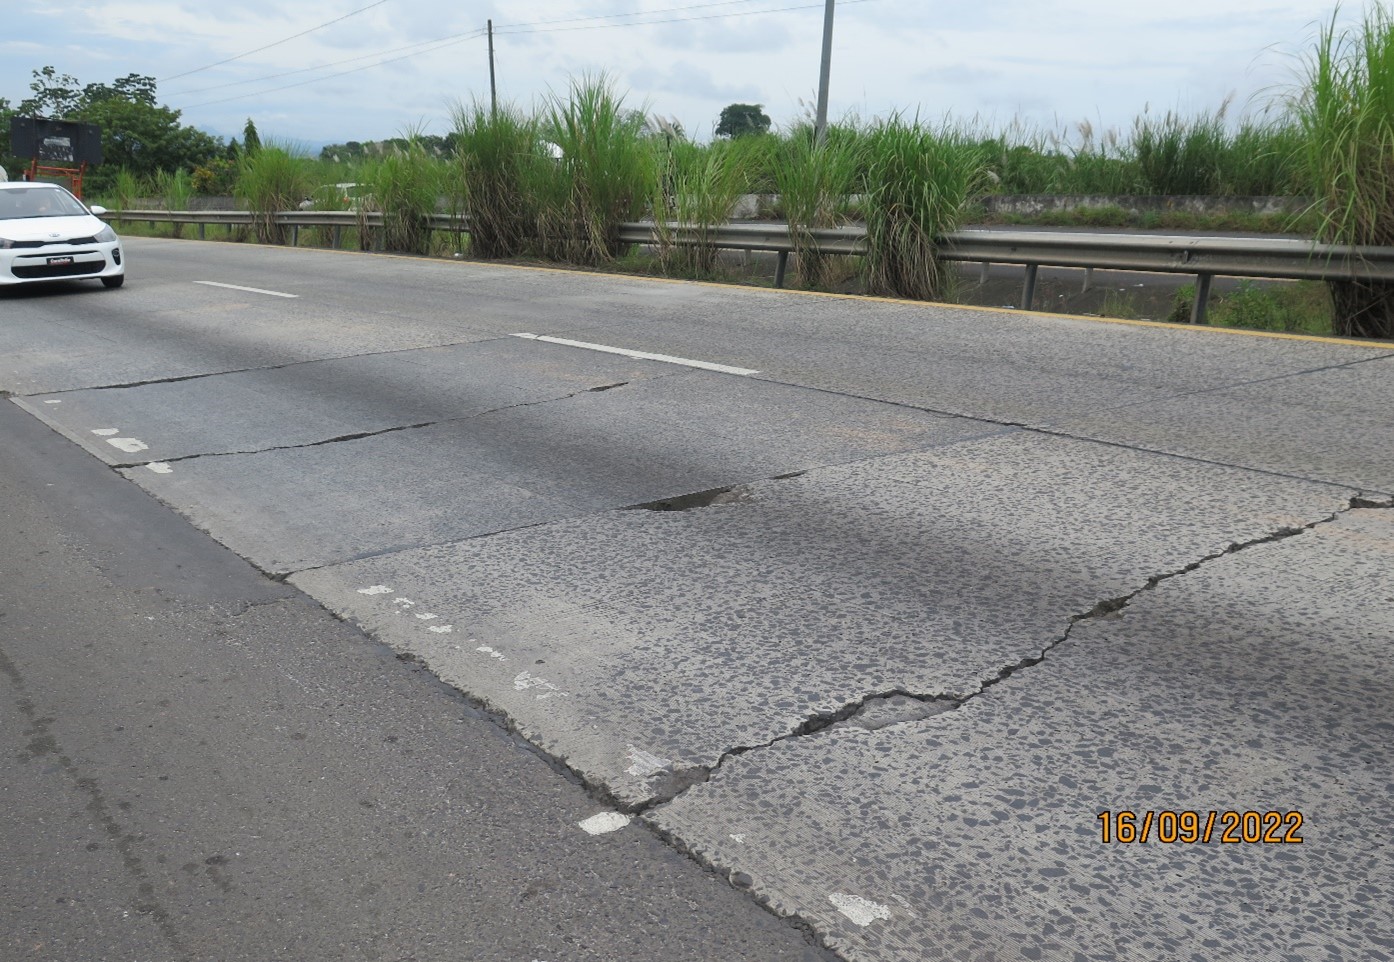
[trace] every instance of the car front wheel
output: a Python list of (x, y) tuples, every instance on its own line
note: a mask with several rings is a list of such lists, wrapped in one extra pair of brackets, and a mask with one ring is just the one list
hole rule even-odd
[(124, 282), (124, 275), (101, 277), (102, 283), (108, 288), (120, 288)]

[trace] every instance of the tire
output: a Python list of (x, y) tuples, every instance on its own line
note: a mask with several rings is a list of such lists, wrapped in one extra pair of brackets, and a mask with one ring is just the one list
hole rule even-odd
[(102, 277), (101, 280), (105, 287), (114, 289), (122, 286), (124, 282), (125, 278), (124, 274), (120, 275)]

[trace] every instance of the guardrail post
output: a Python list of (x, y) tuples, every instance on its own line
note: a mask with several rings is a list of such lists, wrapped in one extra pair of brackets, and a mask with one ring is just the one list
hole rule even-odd
[(1205, 324), (1212, 279), (1213, 275), (1203, 273), (1197, 275), (1197, 283), (1195, 297), (1191, 313), (1190, 324)]
[(332, 236), (333, 246), (336, 251), (342, 248), (342, 227), (337, 225), (332, 228)]
[(198, 236), (200, 240), (206, 240), (206, 224), (200, 222), (198, 225)]
[(774, 287), (781, 290), (784, 286), (789, 253), (787, 250), (778, 252), (777, 267)]
[(292, 247), (298, 247), (299, 229), (300, 231), (299, 225), (292, 225)]
[(987, 261), (983, 261), (981, 264), (978, 286), (983, 286), (988, 282), (991, 262)]
[(1021, 309), (1028, 311), (1032, 309), (1037, 278), (1038, 265), (1033, 263), (1026, 266), (1021, 302)]
[(1085, 269), (1085, 275), (1081, 291), (1081, 293), (1086, 293), (1091, 289), (1094, 270), (1093, 266)]

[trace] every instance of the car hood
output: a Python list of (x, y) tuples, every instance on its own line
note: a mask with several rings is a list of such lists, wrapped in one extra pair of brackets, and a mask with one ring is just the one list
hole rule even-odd
[(90, 237), (98, 233), (105, 224), (93, 215), (73, 215), (75, 216), (45, 217), (0, 220), (0, 237), (13, 241), (51, 241), (56, 242), (77, 237)]

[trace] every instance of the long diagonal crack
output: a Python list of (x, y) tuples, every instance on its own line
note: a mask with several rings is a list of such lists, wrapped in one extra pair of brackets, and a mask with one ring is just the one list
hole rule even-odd
[[(305, 443), (272, 446), (256, 449), (220, 452), (198, 453), (178, 457), (158, 459), (158, 463), (169, 464), (201, 459), (253, 455), (282, 451), (310, 448), (376, 437), (388, 434), (468, 421), (512, 410), (564, 401), (588, 393), (601, 393), (626, 386), (632, 382), (625, 381), (578, 390), (565, 395), (506, 405), (462, 416), (389, 427), (377, 430), (352, 433)], [(126, 469), (140, 467), (153, 463), (148, 460), (113, 464), (114, 469)]]
[(813, 735), (857, 720), (874, 708), (898, 701), (902, 703), (888, 720), (858, 726), (872, 730), (907, 721), (914, 721), (960, 708), (1015, 675), (1041, 664), (1056, 648), (1068, 641), (1077, 624), (1117, 613), (1167, 581), (1187, 575), (1219, 559), (1263, 545), (1290, 539), (1337, 520), (1342, 515), (1356, 509), (1394, 509), (1394, 497), (1353, 495), (1347, 507), (1321, 519), (1299, 526), (1290, 526), (1244, 542), (1237, 542), (1177, 569), (1152, 576), (1140, 587), (1125, 594), (1099, 601), (1089, 609), (1071, 616), (1064, 631), (1035, 655), (1004, 667), (969, 693), (919, 693), (900, 688), (868, 694), (831, 711), (814, 714), (791, 731), (762, 743), (737, 747), (724, 752), (714, 764), (693, 766), (665, 773), (652, 783), (656, 793), (647, 801), (627, 808), (631, 814), (643, 814), (673, 801), (690, 789), (711, 780), (729, 760), (784, 742)]

